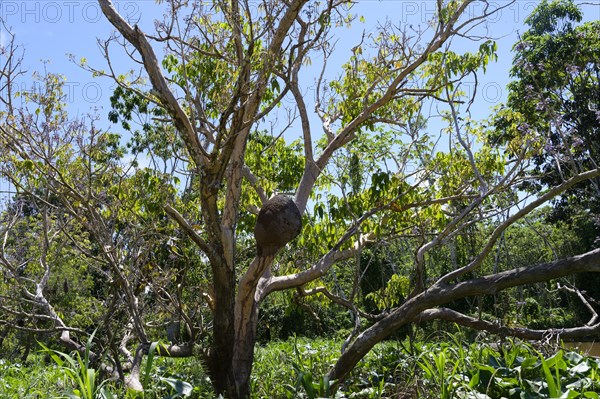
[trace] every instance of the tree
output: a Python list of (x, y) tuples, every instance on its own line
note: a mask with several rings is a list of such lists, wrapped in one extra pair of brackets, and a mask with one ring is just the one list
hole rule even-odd
[[(600, 161), (600, 48), (600, 22), (596, 20), (582, 23), (583, 16), (581, 11), (573, 1), (543, 1), (526, 21), (529, 28), (514, 46), (515, 56), (511, 73), (514, 80), (509, 85), (509, 97), (506, 105), (498, 114), (495, 123), (498, 128), (498, 140), (508, 140), (525, 133), (536, 137), (543, 149), (534, 155), (535, 170), (538, 177), (524, 182), (523, 189), (537, 191), (545, 187), (558, 184), (583, 170), (597, 168)], [(600, 180), (596, 178), (578, 184), (554, 200), (554, 210), (549, 216), (549, 220), (559, 222), (566, 221), (578, 229), (582, 248), (586, 250), (597, 247), (600, 234)], [(583, 274), (577, 277), (577, 286), (595, 297), (599, 294), (597, 275)]]
[[(527, 176), (536, 143), (524, 141), (509, 163), (502, 147), (489, 144), (485, 127), (460, 113), (465, 96), (459, 83), (494, 59), (495, 43), (485, 39), (473, 53), (453, 53), (451, 42), (467, 35), (496, 10), (487, 1), (479, 16), (466, 14), (471, 1), (437, 1), (436, 15), (425, 30), (385, 22), (375, 34), (361, 39), (338, 75), (332, 78), (325, 72), (335, 53), (332, 36), (352, 21), (348, 2), (266, 1), (255, 9), (250, 2), (167, 2), (168, 16), (151, 36), (122, 18), (109, 0), (99, 0), (103, 13), (123, 38), (122, 44), (143, 72), (126, 74), (87, 67), (97, 75), (111, 76), (118, 85), (109, 118), (131, 132), (130, 151), (140, 159), (128, 162), (113, 135), (91, 127), (56, 138), (44, 127), (69, 125), (55, 97), (61, 92), (56, 85), (27, 108), (8, 111), (0, 128), (6, 175), (22, 193), (36, 199), (51, 212), (66, 212), (89, 237), (89, 247), (77, 246), (82, 256), (99, 261), (115, 293), (104, 300), (121, 311), (120, 318), (106, 315), (114, 364), (124, 355), (130, 363), (129, 386), (140, 390), (139, 367), (153, 337), (155, 311), (163, 309), (183, 320), (189, 333), (181, 341), (157, 346), (158, 355), (190, 357), (196, 344), (216, 391), (232, 398), (248, 398), (259, 307), (264, 298), (277, 291), (296, 290), (303, 296), (322, 294), (353, 312), (357, 325), (329, 376), (337, 385), (375, 344), (406, 324), (437, 318), (498, 332), (497, 325), (440, 307), (448, 302), (585, 271), (600, 271), (600, 250), (553, 262), (477, 276), (478, 269), (489, 259), (500, 236), (511, 225), (576, 184), (600, 176), (598, 167), (583, 171), (527, 200), (514, 195), (514, 187)], [(407, 295), (377, 315), (360, 310), (361, 250), (380, 244), (404, 240), (412, 255), (401, 270), (411, 270)], [(447, 272), (433, 266), (430, 254), (480, 223), (493, 224), (493, 230), (471, 258)], [(427, 132), (425, 107), (429, 100), (444, 109), (448, 149), (439, 148), (437, 136)], [(329, 274), (339, 275), (340, 267), (351, 268), (351, 292), (318, 284)], [(306, 74), (311, 58), (322, 57), (322, 69), (316, 72), (313, 103), (307, 97)], [(66, 225), (53, 230), (42, 220), (41, 235), (56, 238), (70, 233)], [(566, 330), (564, 337), (597, 333), (599, 324)], [(504, 331), (528, 337), (541, 337), (544, 332), (523, 328)], [(46, 310), (58, 331), (71, 331), (59, 316)], [(13, 272), (14, 284), (41, 284), (45, 279), (19, 280)], [(115, 40), (115, 36), (102, 44), (107, 58)], [(301, 132), (298, 141), (284, 140), (294, 128)], [(5, 255), (3, 269), (14, 271), (13, 260)], [(56, 196), (61, 207), (50, 207), (49, 195)], [(5, 237), (15, 232), (10, 223), (4, 227)], [(45, 299), (43, 285), (34, 300)], [(134, 356), (129, 350), (133, 341), (138, 342)], [(164, 43), (163, 54), (152, 46)], [(36, 185), (47, 188), (42, 194), (35, 191)], [(371, 321), (363, 330), (362, 317)], [(276, 193), (290, 190), (292, 197)], [(169, 252), (161, 256), (161, 243)], [(73, 246), (79, 242), (67, 236)]]
[[(509, 86), (509, 95), (506, 108), (500, 111), (496, 123), (506, 139), (525, 132), (538, 135), (543, 149), (534, 155), (535, 169), (541, 178), (528, 182), (532, 190), (538, 190), (545, 186), (556, 185), (583, 170), (597, 168), (600, 157), (600, 89), (600, 33), (600, 22), (596, 20), (580, 24), (583, 16), (581, 11), (572, 0), (546, 1), (542, 2), (526, 20), (529, 28), (514, 47), (515, 55), (511, 74), (514, 79)], [(580, 209), (597, 214), (600, 208), (598, 202), (600, 186), (598, 179), (592, 179), (573, 188), (556, 200), (556, 218), (563, 218)]]

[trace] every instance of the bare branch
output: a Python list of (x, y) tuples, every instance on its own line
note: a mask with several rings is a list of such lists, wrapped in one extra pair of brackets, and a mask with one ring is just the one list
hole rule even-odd
[(166, 204), (163, 208), (168, 215), (179, 224), (180, 227), (185, 231), (201, 250), (207, 254), (207, 256), (213, 256), (213, 252), (210, 247), (208, 243), (198, 234), (192, 225), (188, 223), (182, 215), (175, 209), (170, 205)]
[(102, 11), (106, 17), (113, 25), (137, 50), (141, 55), (147, 72), (154, 89), (161, 100), (161, 105), (167, 109), (174, 119), (176, 125), (182, 135), (182, 137), (188, 148), (198, 167), (205, 167), (210, 164), (207, 153), (206, 153), (199, 140), (195, 129), (187, 115), (168, 86), (167, 82), (161, 70), (160, 65), (152, 48), (145, 35), (137, 25), (133, 27), (122, 17), (114, 7), (111, 0), (98, 0), (101, 7)]
[(440, 283), (447, 283), (478, 267), (488, 255), (503, 231), (515, 222), (521, 219), (535, 209), (564, 192), (579, 182), (599, 176), (600, 176), (600, 169), (595, 169), (574, 176), (570, 179), (559, 185), (549, 190), (545, 193), (529, 203), (520, 210), (508, 218), (493, 231), (484, 248), (474, 260), (464, 267), (457, 269), (447, 274), (440, 279)]
[(543, 341), (550, 335), (556, 335), (557, 339), (566, 341), (579, 339), (596, 336), (600, 333), (600, 323), (577, 327), (554, 329), (553, 328), (540, 330), (521, 327), (511, 327), (468, 316), (454, 310), (446, 308), (426, 309), (414, 318), (414, 322), (421, 322), (435, 320), (442, 320), (454, 323), (477, 330), (493, 333), (503, 336), (509, 336), (516, 337), (527, 340), (536, 340)]
[[(553, 262), (515, 269), (457, 283), (453, 285), (439, 281), (428, 289), (406, 301), (381, 320), (375, 323), (358, 336), (347, 352), (343, 354), (329, 374), (331, 378), (342, 379), (371, 348), (398, 328), (416, 319), (422, 312), (461, 298), (483, 295), (492, 295), (508, 288), (549, 280), (584, 272), (600, 272), (600, 248), (583, 254)], [(581, 331), (592, 331), (598, 327), (583, 327)]]

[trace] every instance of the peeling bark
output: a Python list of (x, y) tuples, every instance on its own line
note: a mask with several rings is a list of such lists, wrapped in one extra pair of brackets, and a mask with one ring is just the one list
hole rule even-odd
[(250, 268), (252, 272), (245, 275), (240, 282), (235, 309), (235, 335), (232, 368), (234, 370), (233, 383), (238, 398), (246, 398), (250, 396), (250, 378), (252, 369), (260, 302), (260, 292), (257, 288), (259, 278), (269, 271), (275, 256), (267, 256), (265, 257), (257, 257), (253, 262)]
[(276, 253), (299, 234), (302, 226), (301, 215), (294, 202), (291, 198), (283, 195), (277, 195), (270, 199), (261, 209), (258, 216), (254, 231), (257, 247), (257, 255), (248, 270), (240, 280), (235, 307), (235, 335), (232, 368), (234, 372), (234, 382), (237, 398), (246, 398), (250, 396), (250, 377), (252, 368), (260, 301), (263, 297), (264, 286), (259, 285), (263, 277), (270, 275), (270, 269)]

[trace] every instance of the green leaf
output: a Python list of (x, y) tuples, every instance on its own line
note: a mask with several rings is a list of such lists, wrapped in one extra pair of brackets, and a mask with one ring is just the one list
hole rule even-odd
[(118, 399), (116, 395), (111, 392), (107, 387), (103, 387), (100, 392), (101, 399)]
[(170, 386), (176, 391), (178, 395), (189, 396), (193, 393), (193, 387), (190, 383), (183, 381), (179, 379), (173, 378), (159, 377), (160, 381), (165, 383)]
[(547, 383), (549, 393), (551, 398), (557, 398), (561, 397), (561, 394), (559, 385), (560, 381), (556, 381), (552, 372), (551, 371), (549, 364), (541, 353), (538, 353), (541, 363), (545, 379), (546, 385)]
[(578, 392), (570, 389), (567, 390), (567, 391), (563, 393), (560, 397), (562, 399), (570, 399), (577, 398), (580, 396)]
[(570, 368), (570, 371), (574, 373), (584, 374), (588, 372), (591, 368), (586, 362), (582, 362)]
[(143, 379), (143, 384), (142, 382), (143, 387), (148, 387), (150, 379), (151, 371), (155, 354), (156, 352), (156, 348), (159, 343), (155, 341), (156, 342), (152, 342), (148, 350), (147, 360), (146, 362)]
[(34, 162), (32, 160), (28, 159), (24, 161), (23, 160), (23, 165), (26, 170), (31, 171), (34, 169)]
[(474, 388), (475, 387), (479, 384), (480, 378), (480, 372), (478, 369), (478, 371), (472, 374), (468, 385), (470, 388)]

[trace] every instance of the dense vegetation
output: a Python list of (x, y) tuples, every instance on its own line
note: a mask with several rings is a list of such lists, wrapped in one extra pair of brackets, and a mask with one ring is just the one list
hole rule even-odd
[[(354, 22), (350, 1), (265, 1), (257, 8), (250, 1), (166, 2), (165, 18), (151, 35), (121, 16), (109, 0), (99, 0), (103, 16), (119, 32), (102, 45), (108, 68), (80, 64), (94, 76), (115, 82), (108, 114), (76, 119), (67, 112), (64, 76), (47, 71), (26, 76), (15, 36), (1, 48), (0, 175), (14, 188), (0, 219), (0, 396), (28, 398), (68, 395), (72, 398), (281, 397), (599, 398), (599, 361), (562, 349), (563, 340), (596, 340), (600, 334), (600, 206), (600, 21), (583, 22), (581, 9), (570, 0), (542, 1), (526, 21), (528, 29), (515, 45), (508, 100), (490, 115), (471, 116), (472, 97), (460, 88), (467, 77), (480, 75), (496, 57), (496, 44), (476, 29), (508, 4), (486, 3), (474, 16), (470, 0), (439, 1), (426, 29), (416, 31), (387, 22), (357, 44), (338, 71), (327, 68), (339, 54), (333, 44)], [(114, 44), (143, 69), (141, 75), (113, 70)], [(472, 52), (455, 52), (455, 42), (473, 39)], [(318, 57), (323, 66), (311, 82), (311, 62)], [(30, 91), (18, 91), (20, 79), (34, 83)], [(430, 117), (440, 117), (442, 128), (427, 126)]]
[[(328, 339), (291, 338), (285, 341), (272, 341), (266, 346), (257, 348), (256, 364), (251, 383), (254, 398), (310, 398), (325, 397), (348, 398), (441, 398), (598, 398), (600, 390), (600, 360), (552, 345), (538, 346), (509, 339), (494, 345), (484, 343), (481, 337), (469, 344), (464, 343), (473, 339), (458, 331), (454, 334), (436, 333), (429, 336), (426, 343), (403, 340), (394, 340), (380, 343), (364, 358), (335, 395), (328, 388), (326, 373), (338, 356), (339, 341)], [(189, 360), (166, 358), (149, 358), (144, 371), (144, 393), (128, 392), (113, 381), (103, 380), (90, 366), (79, 368), (79, 360), (74, 360), (76, 366), (69, 364), (67, 355), (57, 358), (58, 364), (49, 361), (47, 352), (34, 355), (25, 363), (0, 362), (0, 373), (3, 383), (0, 387), (0, 395), (5, 399), (62, 397), (69, 392), (72, 398), (215, 398), (206, 374)]]

